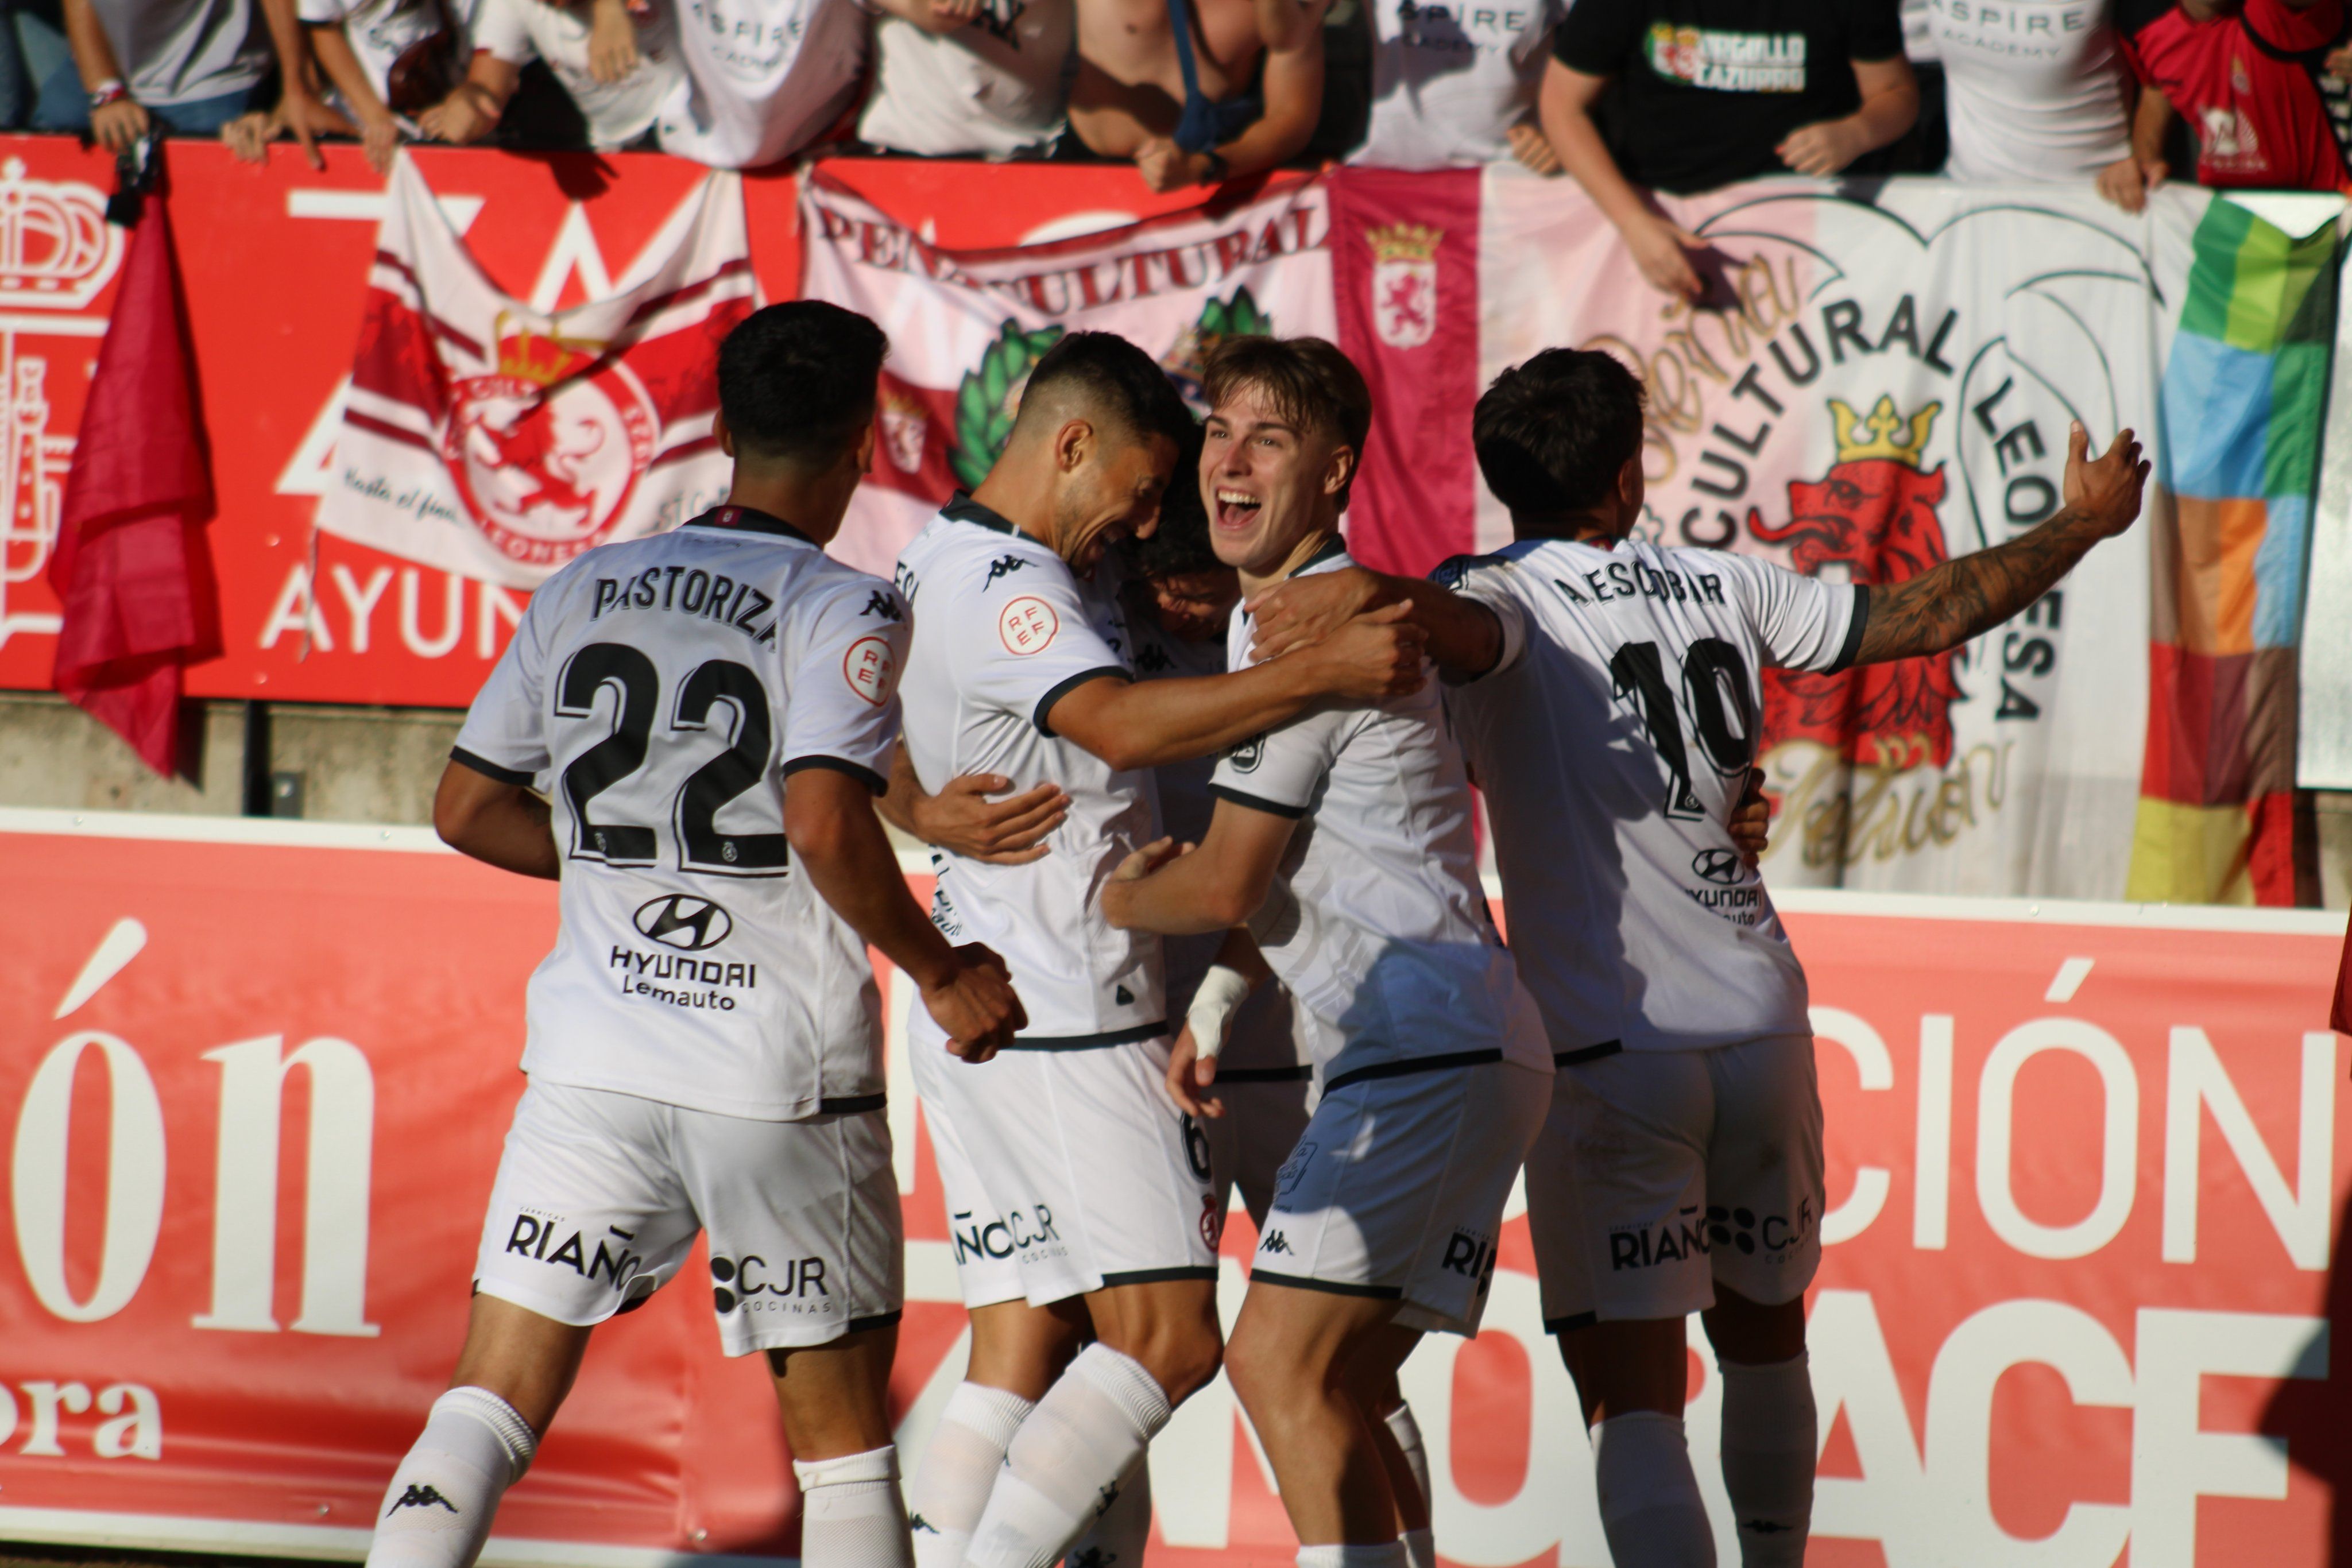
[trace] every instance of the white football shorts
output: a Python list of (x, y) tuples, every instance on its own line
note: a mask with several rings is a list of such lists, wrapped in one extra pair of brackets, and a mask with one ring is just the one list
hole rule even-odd
[(1166, 1094), (1169, 1039), (1070, 1049), (1008, 1050), (976, 1066), (949, 1055), (938, 1025), (919, 1010), (909, 1018), (910, 1064), (939, 1164), (960, 1280), (968, 1308), (1021, 1298), (1038, 1307), (1113, 1285), (1179, 1279), (1213, 1280), (1224, 1212), (1213, 1195), (1207, 1148)]
[(1559, 1065), (1549, 1116), (1527, 1168), (1528, 1214), (1547, 1329), (1555, 1333), (1601, 1321), (1676, 1318), (1714, 1306), (1717, 1281), (1754, 1301), (1772, 1306), (1799, 1298), (1811, 1282), (1820, 1261), (1819, 1222), (1824, 1202), (1822, 1113), (1811, 1039), (1780, 1037), (1705, 1050), (1622, 1052)]
[(1252, 1281), (1398, 1301), (1397, 1325), (1475, 1335), (1491, 1282), (1504, 1207), (1517, 1173), (1541, 1127), (1550, 1089), (1547, 1074), (1509, 1061), (1488, 1061), (1360, 1077), (1346, 1073), (1323, 1092), (1295, 1150), (1281, 1168), (1253, 1262)]
[(756, 1120), (691, 1110), (620, 1093), (533, 1082), (518, 1105), (491, 1196), (474, 1277), (476, 1289), (568, 1325), (591, 1326), (638, 1305), (677, 1273), (700, 1230), (709, 1229), (714, 1309), (725, 1354), (812, 1346), (898, 1321), (903, 1301), (903, 1230), (886, 1113), (880, 1106), (791, 1122)]

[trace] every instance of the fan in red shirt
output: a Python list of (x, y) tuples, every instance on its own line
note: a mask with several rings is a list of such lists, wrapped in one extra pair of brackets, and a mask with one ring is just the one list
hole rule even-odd
[(2198, 183), (2219, 187), (2352, 191), (2352, 163), (2347, 163), (2347, 141), (2352, 141), (2352, 85), (2330, 70), (2345, 62), (2330, 52), (2346, 40), (2346, 0), (2245, 0), (2242, 9), (2230, 0), (2183, 0), (2125, 41), (2126, 53), (2144, 86), (2133, 129), (2134, 152), (2153, 187), (2166, 173), (2160, 149), (2170, 113), (2186, 116), (2200, 145)]

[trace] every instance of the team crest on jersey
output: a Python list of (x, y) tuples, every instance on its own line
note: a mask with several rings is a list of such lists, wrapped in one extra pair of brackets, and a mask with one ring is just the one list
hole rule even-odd
[(1052, 643), (1058, 632), (1058, 616), (1052, 605), (1038, 597), (1024, 595), (1008, 602), (999, 615), (1000, 638), (1008, 653), (1024, 657), (1042, 652)]
[[(1772, 526), (1751, 507), (1747, 526), (1757, 539), (1788, 548), (1794, 570), (1814, 577), (1834, 562), (1854, 581), (1884, 588), (1919, 576), (1949, 558), (1938, 509), (1947, 491), (1944, 465), (1925, 471), (1922, 457), (1941, 405), (1931, 402), (1906, 415), (1883, 395), (1865, 415), (1835, 397), (1828, 401), (1838, 459), (1821, 479), (1789, 483), (1790, 520)], [(1777, 742), (1803, 738), (1832, 749), (1857, 764), (1899, 768), (1948, 765), (1954, 749), (1950, 707), (1959, 694), (1949, 651), (1828, 674), (1774, 670), (1765, 674), (1766, 731)]]
[(1437, 254), (1445, 231), (1425, 225), (1402, 223), (1368, 228), (1363, 235), (1374, 259), (1370, 287), (1374, 330), (1382, 342), (1396, 349), (1412, 349), (1429, 342), (1435, 330), (1439, 282)]
[(450, 388), (451, 408), (440, 435), (440, 454), (472, 521), (501, 556), (535, 567), (557, 567), (604, 540), (615, 526), (654, 455), (660, 422), (646, 390), (623, 362), (599, 360), (605, 345), (541, 335), (500, 318), (497, 373), (459, 379)]

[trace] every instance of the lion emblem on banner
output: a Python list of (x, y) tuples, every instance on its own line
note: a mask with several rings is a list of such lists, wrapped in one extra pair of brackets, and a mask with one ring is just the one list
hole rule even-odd
[(599, 359), (604, 346), (516, 329), (500, 319), (497, 373), (460, 380), (452, 386), (452, 408), (442, 435), (441, 455), (475, 524), (503, 556), (533, 566), (558, 567), (608, 537), (654, 454), (658, 423), (646, 391), (624, 364)]
[[(1830, 400), (1837, 461), (1820, 480), (1790, 482), (1790, 520), (1774, 527), (1751, 508), (1748, 529), (1761, 542), (1788, 547), (1793, 570), (1812, 576), (1832, 562), (1844, 566), (1854, 582), (1879, 588), (1907, 580), (1949, 559), (1938, 508), (1948, 490), (1943, 465), (1925, 471), (1923, 455), (1940, 405), (1932, 402), (1905, 419), (1885, 395), (1865, 416), (1836, 398)], [(1959, 695), (1949, 652), (1829, 674), (1771, 670), (1764, 677), (1766, 747), (1802, 739), (1836, 751), (1852, 763), (1905, 770), (1926, 764), (1948, 766), (1955, 747), (1949, 709)]]

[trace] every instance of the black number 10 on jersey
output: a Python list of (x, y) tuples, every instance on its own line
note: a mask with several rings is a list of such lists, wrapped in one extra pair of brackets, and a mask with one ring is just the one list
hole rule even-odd
[[(735, 709), (734, 733), (728, 747), (694, 772), (680, 788), (670, 809), (682, 870), (738, 876), (776, 875), (789, 865), (789, 845), (784, 832), (723, 833), (716, 825), (719, 809), (761, 783), (768, 771), (772, 743), (768, 695), (751, 669), (731, 661), (713, 660), (697, 666), (680, 685), (667, 727), (676, 733), (709, 730), (714, 707), (723, 701)], [(660, 706), (660, 678), (651, 660), (635, 646), (598, 642), (579, 648), (562, 671), (554, 712), (564, 718), (590, 718), (601, 688), (614, 686), (616, 705), (611, 731), (564, 768), (560, 783), (572, 819), (571, 858), (619, 865), (653, 865), (658, 858), (658, 836), (653, 826), (596, 820), (590, 809), (594, 799), (642, 768)]]
[(1756, 714), (1748, 673), (1738, 649), (1720, 638), (1695, 640), (1685, 651), (1680, 674), (1681, 706), (1669, 681), (1658, 644), (1645, 641), (1622, 644), (1610, 662), (1613, 697), (1631, 700), (1641, 714), (1648, 737), (1670, 773), (1664, 813), (1673, 819), (1699, 820), (1707, 815), (1694, 789), (1689, 749), (1680, 716), (1683, 706), (1690, 713), (1701, 750), (1717, 773), (1727, 779), (1740, 774), (1752, 763), (1757, 743)]

